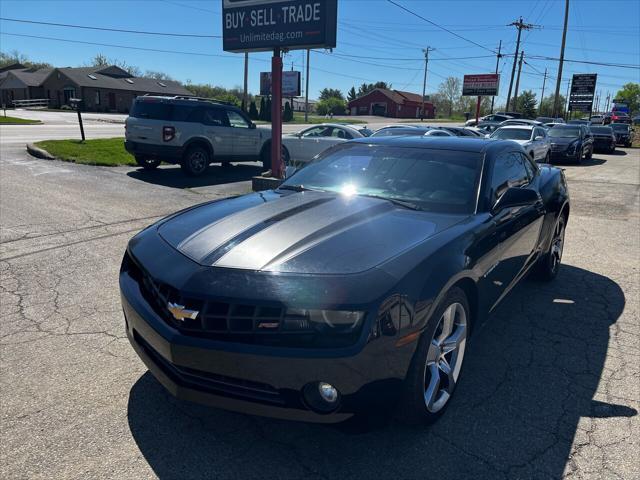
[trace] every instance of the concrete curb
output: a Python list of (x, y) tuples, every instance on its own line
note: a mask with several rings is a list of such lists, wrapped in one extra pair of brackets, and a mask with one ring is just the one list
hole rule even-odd
[(26, 149), (29, 154), (37, 158), (49, 160), (55, 160), (56, 158), (47, 151), (36, 146), (31, 143), (26, 144)]

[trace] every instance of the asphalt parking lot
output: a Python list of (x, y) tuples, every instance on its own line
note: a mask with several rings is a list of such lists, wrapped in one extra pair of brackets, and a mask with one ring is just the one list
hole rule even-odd
[(300, 424), (229, 413), (176, 401), (156, 382), (130, 348), (124, 334), (117, 279), (120, 261), (128, 239), (137, 231), (172, 211), (214, 198), (249, 191), (249, 178), (261, 169), (254, 163), (227, 168), (213, 167), (205, 178), (189, 179), (173, 166), (149, 173), (133, 168), (96, 167), (33, 159), (26, 154), (19, 127), (2, 127), (0, 134), (0, 351), (1, 451), (0, 474), (1, 478), (166, 479), (215, 478), (225, 479), (282, 478), (329, 479), (506, 478), (640, 479), (640, 149), (621, 149), (614, 155), (597, 154), (580, 166), (565, 166), (573, 201), (562, 268), (557, 279), (548, 285), (527, 280), (513, 291), (471, 342), (458, 392), (444, 418), (431, 428), (409, 428), (390, 421), (365, 430)]

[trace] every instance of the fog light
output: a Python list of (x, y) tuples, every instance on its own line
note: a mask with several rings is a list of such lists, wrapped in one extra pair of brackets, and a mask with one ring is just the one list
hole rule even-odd
[(338, 393), (335, 387), (328, 383), (320, 382), (318, 385), (318, 389), (323, 400), (329, 403), (333, 403), (337, 401), (338, 397)]
[(306, 385), (303, 389), (303, 397), (306, 405), (313, 410), (319, 413), (330, 413), (338, 409), (340, 404), (340, 392), (332, 385), (325, 382), (314, 382)]

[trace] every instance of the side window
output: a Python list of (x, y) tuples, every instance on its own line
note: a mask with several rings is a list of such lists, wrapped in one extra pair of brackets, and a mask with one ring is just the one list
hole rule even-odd
[(517, 187), (525, 185), (529, 183), (529, 175), (522, 158), (518, 152), (504, 152), (497, 157), (494, 163), (491, 183), (492, 199), (494, 203), (506, 189), (510, 187)]
[(334, 130), (330, 127), (326, 127), (320, 126), (318, 127), (310, 128), (302, 134), (302, 137), (318, 137), (331, 136), (331, 131)]
[(225, 111), (221, 109), (217, 108), (207, 108), (204, 113), (203, 117), (203, 121), (206, 125), (215, 126), (229, 126), (229, 122)]
[(194, 108), (189, 114), (187, 118), (186, 119), (187, 122), (199, 123), (203, 123), (203, 119), (205, 110), (204, 108)]
[(331, 136), (343, 139), (352, 139), (353, 137), (349, 132), (343, 129), (339, 128), (334, 128), (332, 132)]
[(240, 128), (244, 128), (248, 129), (249, 125), (245, 118), (241, 115), (235, 111), (229, 110), (227, 113), (229, 121), (231, 127)]

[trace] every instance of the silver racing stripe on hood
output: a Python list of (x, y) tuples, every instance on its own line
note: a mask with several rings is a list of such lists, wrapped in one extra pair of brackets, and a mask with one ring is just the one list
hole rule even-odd
[(332, 200), (335, 197), (317, 192), (306, 192), (302, 194), (288, 195), (276, 200), (249, 208), (225, 217), (220, 220), (197, 231), (177, 244), (177, 249), (185, 255), (199, 263), (203, 264), (204, 260), (214, 255), (217, 250), (223, 248), (235, 239), (242, 236), (243, 232), (250, 231), (254, 234), (259, 229), (268, 227), (272, 218), (282, 218), (288, 216), (287, 211), (293, 214)]
[(222, 267), (257, 270), (269, 270), (293, 257), (334, 236), (345, 230), (389, 212), (395, 208), (391, 203), (359, 197), (351, 197), (337, 196), (332, 202), (322, 203), (278, 221), (236, 243), (222, 256), (216, 259), (211, 265)]

